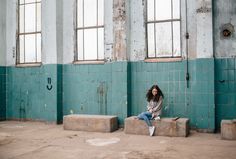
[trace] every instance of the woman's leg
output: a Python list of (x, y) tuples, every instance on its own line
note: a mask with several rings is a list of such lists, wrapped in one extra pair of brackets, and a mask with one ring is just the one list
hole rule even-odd
[(150, 120), (152, 116), (153, 115), (149, 112), (143, 112), (137, 116), (139, 117), (137, 118), (144, 120), (149, 127), (153, 126), (152, 125), (150, 121)]

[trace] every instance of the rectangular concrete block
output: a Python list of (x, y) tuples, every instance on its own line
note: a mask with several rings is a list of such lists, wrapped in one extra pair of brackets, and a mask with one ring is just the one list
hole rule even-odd
[(222, 139), (231, 140), (236, 140), (236, 121), (235, 119), (233, 120), (222, 120), (221, 123), (221, 137)]
[(68, 115), (64, 116), (63, 121), (63, 126), (65, 130), (72, 130), (81, 131), (100, 132), (110, 132), (114, 131), (118, 129), (118, 118), (117, 116), (99, 115), (86, 115), (79, 114), (75, 115)]
[[(189, 119), (185, 118), (179, 118), (175, 120), (173, 119), (175, 118), (161, 118), (161, 120), (152, 120), (152, 125), (156, 127), (154, 134), (154, 136), (161, 136), (180, 137), (187, 137), (189, 133)], [(144, 120), (140, 120), (135, 118), (135, 116), (131, 116), (133, 117), (126, 118), (125, 121), (125, 128), (124, 130), (126, 134), (132, 134), (145, 135), (149, 135), (149, 132), (148, 127)]]

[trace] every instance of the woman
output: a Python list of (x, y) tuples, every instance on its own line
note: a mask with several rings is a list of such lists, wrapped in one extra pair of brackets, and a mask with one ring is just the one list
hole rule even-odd
[(145, 112), (143, 112), (137, 116), (137, 118), (145, 121), (148, 126), (149, 130), (150, 136), (153, 136), (155, 129), (155, 128), (150, 121), (152, 119), (156, 120), (160, 120), (160, 116), (162, 111), (162, 105), (164, 96), (162, 92), (158, 86), (157, 85), (153, 85), (148, 91), (146, 95), (147, 100), (148, 104), (147, 107), (147, 111)]

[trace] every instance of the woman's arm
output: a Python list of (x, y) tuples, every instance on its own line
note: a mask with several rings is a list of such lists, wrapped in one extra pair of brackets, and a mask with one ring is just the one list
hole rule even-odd
[(152, 107), (153, 112), (154, 112), (158, 111), (162, 109), (163, 97), (161, 95), (157, 103), (157, 106), (153, 108)]

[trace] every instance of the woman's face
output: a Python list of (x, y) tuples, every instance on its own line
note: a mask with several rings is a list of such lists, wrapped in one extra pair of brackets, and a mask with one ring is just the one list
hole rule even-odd
[(156, 96), (158, 92), (159, 91), (155, 88), (151, 90), (153, 91), (152, 92), (153, 96)]

